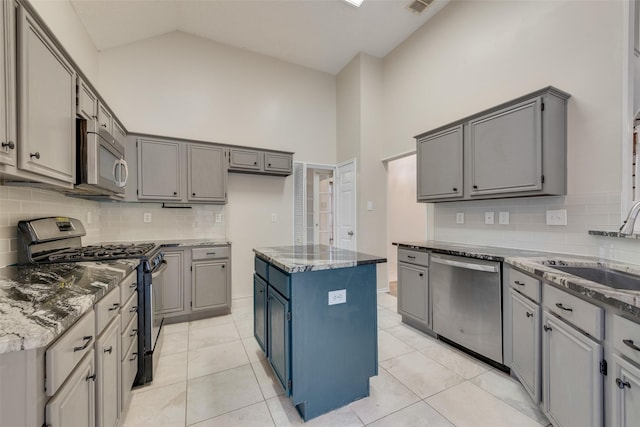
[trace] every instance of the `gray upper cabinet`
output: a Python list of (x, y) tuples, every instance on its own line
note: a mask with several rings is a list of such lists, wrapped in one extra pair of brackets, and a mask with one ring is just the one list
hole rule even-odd
[(36, 20), (22, 5), (18, 7), (18, 48), (20, 53), (18, 66), (19, 84), (19, 116), (18, 139), (20, 143), (18, 158), (20, 168), (67, 184), (70, 188), (75, 181), (75, 143), (76, 87), (76, 73), (70, 64)]
[(470, 195), (476, 195), (538, 190), (542, 189), (542, 172), (541, 113), (542, 98), (538, 97), (533, 99), (486, 116), (471, 120), (469, 124), (469, 149), (471, 180)]
[(124, 146), (126, 145), (126, 136), (127, 136), (126, 132), (122, 126), (114, 119), (113, 122), (112, 131), (112, 135), (117, 142)]
[(164, 141), (149, 139), (139, 138), (138, 143), (138, 199), (173, 200), (180, 201), (182, 197), (181, 189), (182, 165), (180, 143), (176, 141)]
[(240, 170), (259, 171), (263, 169), (264, 157), (264, 153), (256, 150), (230, 148), (229, 153), (229, 170)]
[(83, 79), (78, 76), (77, 83), (77, 114), (82, 117), (88, 120), (96, 119), (97, 115), (98, 101), (97, 96)]
[(255, 174), (289, 176), (292, 172), (293, 164), (293, 153), (285, 152), (277, 152), (241, 147), (236, 148), (232, 147), (228, 149), (229, 151), (229, 159), (228, 168), (229, 172), (234, 172)]
[(15, 10), (13, 1), (3, 1), (0, 7), (0, 54), (3, 61), (0, 66), (0, 88), (0, 164), (12, 166), (16, 166), (17, 141), (16, 134), (16, 91), (15, 68)]
[(226, 202), (226, 175), (224, 150), (222, 147), (200, 144), (188, 144), (187, 150), (188, 154), (188, 193), (187, 198), (191, 201), (205, 201), (217, 203)]
[(98, 102), (98, 116), (97, 114), (98, 121), (98, 125), (102, 128), (106, 130), (111, 134), (113, 134), (113, 117), (112, 113), (108, 110), (106, 106), (100, 102)]
[(431, 202), (444, 201), (566, 194), (567, 99), (571, 96), (551, 86), (529, 94), (417, 136), (418, 200)]
[(417, 143), (417, 177), (418, 201), (428, 201), (434, 199), (457, 199), (463, 197), (463, 125), (458, 125), (444, 131), (419, 139)]

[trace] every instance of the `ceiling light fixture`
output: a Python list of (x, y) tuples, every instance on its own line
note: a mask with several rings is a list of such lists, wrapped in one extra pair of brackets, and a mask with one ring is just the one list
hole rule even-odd
[(349, 4), (356, 7), (360, 7), (363, 2), (363, 0), (342, 0)]

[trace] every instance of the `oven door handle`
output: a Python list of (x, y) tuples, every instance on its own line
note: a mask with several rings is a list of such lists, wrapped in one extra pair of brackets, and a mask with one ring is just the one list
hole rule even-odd
[(165, 271), (168, 266), (168, 264), (166, 260), (162, 260), (160, 264), (162, 264), (162, 265), (152, 272), (152, 279), (157, 277)]
[(472, 270), (485, 272), (498, 273), (498, 267), (494, 266), (474, 263), (457, 261), (435, 257), (432, 256), (431, 259), (432, 262), (450, 266), (455, 267)]

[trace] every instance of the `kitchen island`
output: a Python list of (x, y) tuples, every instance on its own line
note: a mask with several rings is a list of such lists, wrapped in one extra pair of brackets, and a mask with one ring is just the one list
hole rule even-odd
[(305, 421), (369, 395), (369, 378), (378, 374), (376, 283), (376, 264), (386, 262), (384, 258), (321, 245), (255, 248), (254, 301), (254, 335), (267, 357), (277, 378)]

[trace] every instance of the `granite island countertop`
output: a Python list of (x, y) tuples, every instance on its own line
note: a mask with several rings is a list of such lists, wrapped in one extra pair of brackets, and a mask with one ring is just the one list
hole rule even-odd
[(399, 247), (429, 250), (436, 253), (480, 259), (504, 262), (554, 285), (558, 287), (568, 289), (585, 297), (605, 304), (632, 316), (640, 319), (640, 291), (617, 289), (595, 282), (555, 269), (555, 265), (583, 267), (605, 267), (633, 274), (640, 275), (640, 265), (630, 264), (592, 257), (548, 252), (523, 250), (511, 248), (506, 248), (460, 244), (434, 241), (423, 241), (419, 242), (393, 242)]
[(120, 283), (125, 277), (137, 267), (139, 260), (124, 260), (103, 262), (88, 262), (0, 267), (0, 354), (17, 351), (46, 347), (69, 328), (101, 298)]
[(387, 262), (386, 258), (380, 257), (359, 252), (336, 248), (325, 245), (296, 245), (294, 246), (285, 246), (256, 248), (252, 249), (257, 256), (274, 265), (286, 272), (291, 273), (298, 273), (302, 272), (353, 267), (360, 265), (383, 263)]

